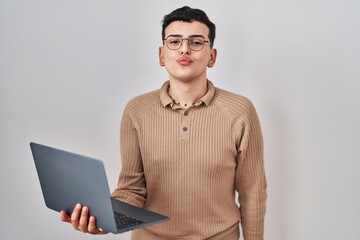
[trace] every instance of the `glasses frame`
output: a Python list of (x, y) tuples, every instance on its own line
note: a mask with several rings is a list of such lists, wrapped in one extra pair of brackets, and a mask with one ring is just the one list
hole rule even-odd
[[(165, 44), (169, 50), (171, 50), (175, 51), (180, 49), (183, 45), (184, 40), (187, 40), (188, 42), (189, 48), (193, 51), (200, 51), (204, 48), (205, 44), (205, 43), (209, 43), (209, 40), (206, 40), (204, 36), (200, 35), (188, 36), (190, 37), (184, 38), (180, 36), (174, 35), (170, 35), (163, 39), (165, 42)], [(191, 38), (202, 38), (204, 40), (204, 44), (202, 45), (201, 49), (194, 50), (191, 46), (190, 41)], [(167, 39), (171, 37), (176, 38), (182, 39), (181, 40), (181, 42), (178, 48), (174, 49), (169, 47), (168, 44)]]

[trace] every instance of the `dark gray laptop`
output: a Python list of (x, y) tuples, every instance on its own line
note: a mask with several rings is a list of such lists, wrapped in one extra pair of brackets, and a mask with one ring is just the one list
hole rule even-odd
[(95, 216), (97, 226), (115, 234), (147, 226), (169, 220), (169, 217), (140, 208), (111, 198), (105, 171), (102, 161), (32, 142), (30, 144), (41, 187), (46, 206), (49, 208), (59, 212), (64, 209), (69, 215), (73, 210), (76, 203), (79, 203), (90, 208), (90, 215)]

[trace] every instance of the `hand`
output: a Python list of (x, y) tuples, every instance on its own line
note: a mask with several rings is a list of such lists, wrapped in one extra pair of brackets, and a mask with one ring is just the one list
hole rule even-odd
[(71, 223), (74, 229), (80, 231), (84, 233), (97, 234), (104, 234), (108, 233), (108, 232), (96, 226), (96, 219), (93, 215), (89, 217), (89, 208), (78, 203), (75, 207), (71, 215), (72, 216), (68, 216), (65, 211), (61, 211), (60, 213), (60, 217), (61, 221)]

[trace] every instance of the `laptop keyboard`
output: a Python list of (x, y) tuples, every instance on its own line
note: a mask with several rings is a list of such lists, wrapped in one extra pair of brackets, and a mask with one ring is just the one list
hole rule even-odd
[(138, 225), (145, 222), (143, 222), (143, 221), (129, 217), (123, 214), (117, 212), (113, 212), (115, 213), (115, 218), (117, 226), (118, 229), (129, 227)]

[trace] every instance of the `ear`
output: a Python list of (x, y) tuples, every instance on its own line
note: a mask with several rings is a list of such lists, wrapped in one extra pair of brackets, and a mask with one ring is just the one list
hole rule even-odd
[(210, 68), (211, 68), (215, 65), (217, 54), (217, 49), (213, 48), (212, 47), (210, 55), (210, 59), (207, 66)]
[(164, 59), (163, 56), (163, 46), (162, 46), (160, 47), (159, 48), (159, 62), (160, 66), (164, 67), (165, 65)]

